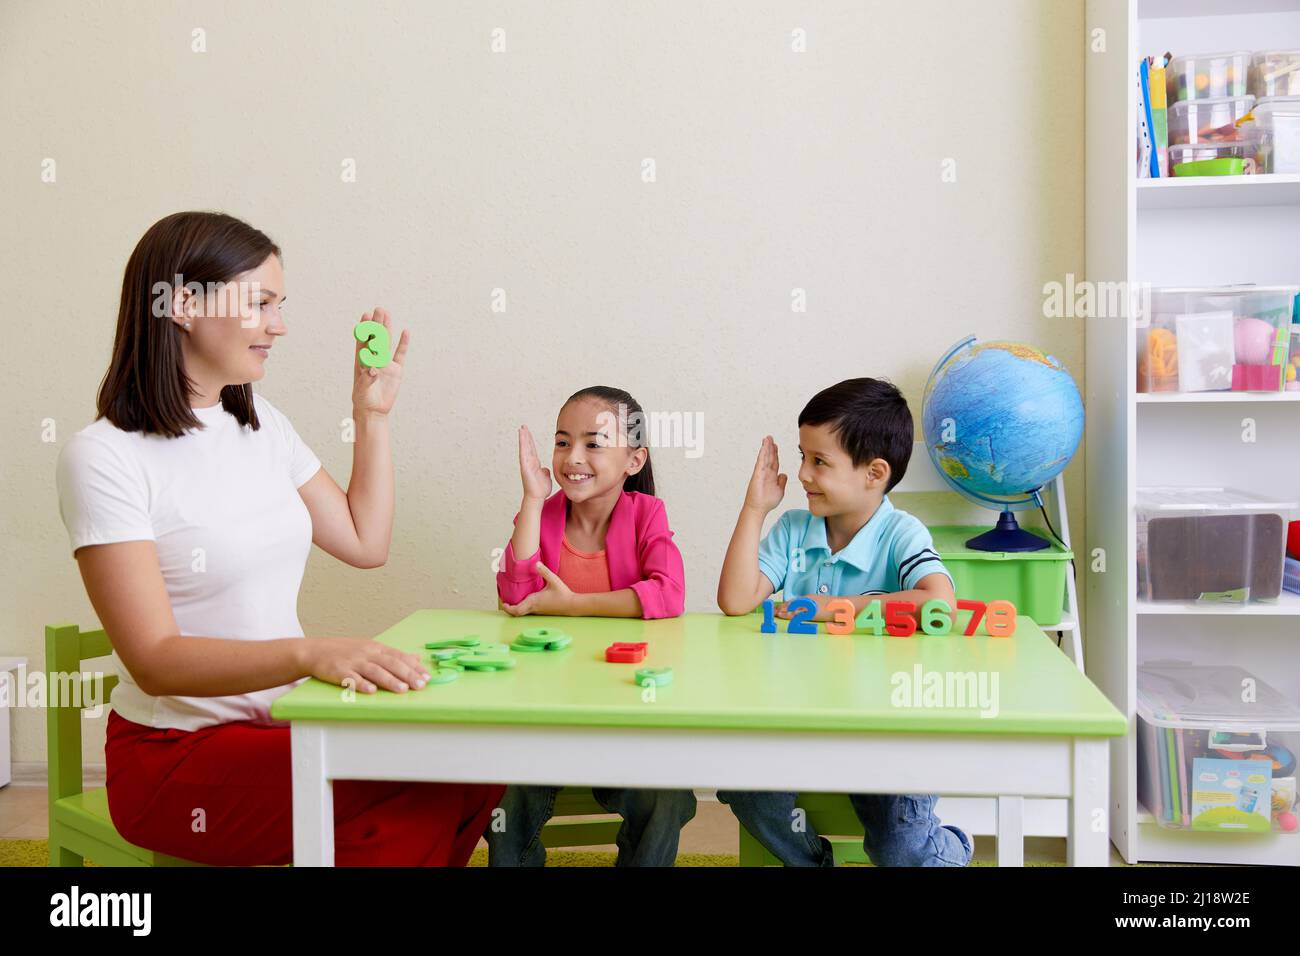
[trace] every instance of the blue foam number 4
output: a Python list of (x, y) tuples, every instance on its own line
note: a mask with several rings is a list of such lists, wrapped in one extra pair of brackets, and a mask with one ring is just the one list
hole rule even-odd
[(379, 322), (368, 320), (357, 324), (354, 329), (354, 335), (357, 341), (367, 343), (357, 354), (362, 365), (371, 368), (381, 368), (387, 366), (391, 359), (389, 329)]
[(817, 613), (817, 603), (809, 598), (798, 598), (788, 603), (787, 609), (792, 615), (787, 626), (787, 633), (796, 634), (818, 634), (818, 628), (811, 620)]

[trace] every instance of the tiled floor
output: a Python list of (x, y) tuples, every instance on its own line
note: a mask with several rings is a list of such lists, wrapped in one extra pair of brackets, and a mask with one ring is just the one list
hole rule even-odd
[[(42, 787), (11, 785), (0, 790), (0, 839), (45, 839), (47, 835), (46, 790)], [(683, 853), (735, 855), (738, 851), (737, 825), (728, 808), (710, 799), (702, 799), (696, 817), (683, 830), (680, 849)], [(1035, 863), (1063, 863), (1066, 855), (1065, 840), (1049, 838), (1028, 838), (1025, 843), (1025, 861)], [(995, 859), (995, 845), (992, 838), (977, 837), (975, 860), (988, 861)], [(1124, 865), (1112, 846), (1111, 851), (1111, 865)]]

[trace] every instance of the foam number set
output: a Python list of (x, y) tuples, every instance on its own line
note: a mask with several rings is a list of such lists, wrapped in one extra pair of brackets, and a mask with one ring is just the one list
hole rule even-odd
[[(848, 598), (834, 598), (825, 606), (835, 616), (825, 624), (827, 634), (842, 636), (864, 631), (880, 636), (910, 637), (918, 631), (914, 602), (897, 601), (883, 602), (878, 599), (870, 602), (859, 613)], [(972, 611), (963, 635), (973, 637), (982, 620), (987, 634), (994, 637), (1010, 637), (1016, 630), (1017, 612), (1014, 604), (1006, 599), (987, 602), (958, 599), (958, 609)], [(955, 625), (955, 614), (946, 601), (935, 599), (921, 605), (919, 630), (926, 635), (945, 635), (951, 633)], [(785, 632), (793, 634), (818, 634), (817, 624), (811, 619), (817, 614), (817, 603), (809, 598), (798, 598), (788, 603), (791, 616)], [(763, 620), (760, 630), (764, 634), (776, 633), (775, 606), (771, 599), (763, 602)]]
[(358, 323), (354, 328), (354, 336), (356, 340), (367, 344), (358, 353), (359, 363), (368, 368), (382, 368), (388, 365), (392, 357), (390, 337), (388, 328), (379, 322), (369, 320)]

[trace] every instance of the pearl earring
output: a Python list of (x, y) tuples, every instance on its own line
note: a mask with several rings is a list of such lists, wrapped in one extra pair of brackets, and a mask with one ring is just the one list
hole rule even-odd
[(184, 323), (184, 327), (187, 329), (191, 329), (191, 323), (187, 321), (187, 322)]

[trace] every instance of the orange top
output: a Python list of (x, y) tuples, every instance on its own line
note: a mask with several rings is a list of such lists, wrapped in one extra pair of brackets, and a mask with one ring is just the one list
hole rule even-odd
[(605, 549), (592, 553), (583, 552), (571, 547), (566, 535), (563, 539), (558, 572), (559, 578), (575, 593), (609, 592), (611, 588)]

